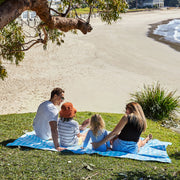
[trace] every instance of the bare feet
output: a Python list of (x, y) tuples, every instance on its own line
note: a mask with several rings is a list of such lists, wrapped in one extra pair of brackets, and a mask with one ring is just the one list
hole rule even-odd
[(57, 147), (56, 150), (58, 151), (62, 151), (66, 149), (67, 148)]

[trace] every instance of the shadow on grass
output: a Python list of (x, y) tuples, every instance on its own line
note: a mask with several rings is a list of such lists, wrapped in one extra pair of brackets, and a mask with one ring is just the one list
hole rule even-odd
[(180, 160), (180, 152), (175, 152), (175, 153), (170, 155), (170, 158), (175, 158), (176, 160)]
[(75, 156), (73, 155), (78, 156), (84, 156), (82, 155), (94, 156), (105, 157), (96, 153), (90, 154), (83, 153), (85, 154), (78, 154), (73, 152), (69, 150), (65, 150), (60, 152), (59, 151), (59, 155), (64, 156)]
[(59, 155), (69, 156), (70, 155), (74, 155), (74, 153), (73, 152), (68, 150), (64, 150), (64, 151), (59, 152)]
[(0, 145), (5, 146), (9, 143), (11, 143), (15, 141), (15, 139), (11, 139), (4, 141), (0, 142)]
[[(86, 155), (86, 153), (84, 154), (78, 154), (73, 152), (69, 150), (66, 150), (59, 152), (59, 155), (64, 156), (75, 156), (73, 155), (78, 156)], [(90, 155), (92, 154), (87, 154)]]
[(156, 179), (154, 180), (165, 179), (172, 180), (179, 179), (179, 176), (174, 175), (176, 176), (174, 176), (169, 174), (163, 173), (165, 174), (161, 173), (158, 173), (160, 172), (154, 173), (152, 175), (152, 172), (150, 173), (146, 171), (135, 171), (137, 172), (132, 171), (128, 171), (124, 172), (117, 172), (111, 175), (115, 176), (115, 179), (119, 180), (121, 179), (128, 180), (143, 179), (141, 180)]
[(4, 141), (0, 142), (0, 146), (1, 145), (8, 148), (13, 149), (18, 148), (23, 151), (35, 150), (33, 148), (22, 146), (7, 146), (8, 143), (11, 143), (15, 141), (17, 139), (11, 139)]

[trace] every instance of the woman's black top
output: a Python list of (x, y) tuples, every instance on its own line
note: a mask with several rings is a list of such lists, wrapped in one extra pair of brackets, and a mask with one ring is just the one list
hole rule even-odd
[(129, 117), (128, 118), (128, 122), (122, 130), (120, 134), (118, 136), (119, 139), (126, 141), (131, 141), (138, 142), (139, 140), (140, 134), (141, 136), (142, 131), (139, 127), (138, 129), (138, 125), (133, 125), (135, 124), (131, 123)]

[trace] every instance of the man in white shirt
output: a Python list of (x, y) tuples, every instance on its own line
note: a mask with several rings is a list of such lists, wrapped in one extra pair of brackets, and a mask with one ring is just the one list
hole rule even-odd
[(33, 122), (33, 127), (36, 133), (36, 135), (42, 139), (43, 139), (47, 140), (52, 138), (54, 143), (55, 148), (59, 151), (66, 149), (59, 146), (58, 137), (57, 127), (58, 113), (58, 109), (55, 107), (60, 105), (64, 100), (64, 90), (63, 90), (60, 88), (56, 88), (51, 92), (51, 96), (50, 100), (44, 102), (40, 104), (37, 111), (36, 116)]

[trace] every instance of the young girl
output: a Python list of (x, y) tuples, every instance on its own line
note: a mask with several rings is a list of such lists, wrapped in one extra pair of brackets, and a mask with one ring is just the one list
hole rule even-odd
[(131, 153), (138, 153), (139, 149), (143, 146), (151, 139), (152, 139), (152, 135), (150, 134), (143, 140), (140, 139), (140, 137), (141, 133), (145, 131), (147, 126), (147, 124), (145, 116), (141, 106), (137, 103), (135, 102), (131, 102), (126, 105), (126, 113), (121, 119), (112, 132), (101, 141), (97, 143), (92, 143), (93, 147), (96, 148), (100, 146), (106, 142), (113, 139), (114, 138), (112, 150), (117, 151), (119, 151)]
[(81, 126), (79, 126), (78, 122), (74, 120), (73, 119), (73, 118), (76, 114), (77, 110), (74, 108), (72, 103), (68, 102), (65, 102), (61, 107), (60, 113), (60, 118), (58, 122), (58, 134), (60, 141), (61, 146), (70, 146), (81, 145), (85, 138), (86, 134), (82, 134), (81, 135), (80, 130), (85, 129), (89, 124), (89, 119), (85, 120)]
[[(105, 126), (105, 124), (102, 118), (99, 114), (96, 114), (92, 116), (90, 122), (90, 130), (88, 132), (82, 148), (88, 147), (87, 146), (87, 145), (91, 137), (92, 142), (98, 142), (105, 138), (107, 135), (108, 134), (106, 130), (104, 130)], [(106, 149), (110, 149), (110, 143), (108, 140), (107, 142), (103, 144), (99, 147), (94, 150), (101, 151), (103, 151), (101, 152), (108, 150)]]

